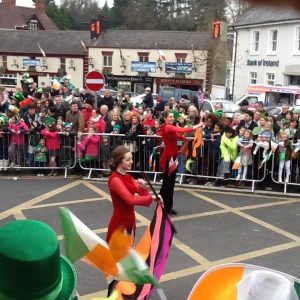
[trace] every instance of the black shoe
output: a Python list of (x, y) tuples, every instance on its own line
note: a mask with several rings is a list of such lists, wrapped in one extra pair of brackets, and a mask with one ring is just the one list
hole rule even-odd
[(167, 210), (168, 215), (169, 214), (176, 215), (178, 214), (177, 211), (174, 210), (174, 209), (171, 209)]

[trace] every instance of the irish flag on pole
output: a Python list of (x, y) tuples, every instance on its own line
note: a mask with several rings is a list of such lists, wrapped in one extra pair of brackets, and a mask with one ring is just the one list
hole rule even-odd
[(156, 286), (161, 299), (165, 299), (164, 295), (153, 275), (150, 274), (147, 264), (144, 262), (136, 251), (130, 247), (130, 237), (118, 230), (112, 235), (109, 245), (102, 239), (98, 236), (81, 221), (71, 212), (66, 208), (60, 208), (60, 214), (62, 227), (64, 236), (66, 256), (74, 263), (81, 259), (99, 269), (108, 277), (112, 276), (119, 281), (128, 281), (139, 285), (150, 284)]
[(166, 58), (164, 52), (161, 50), (159, 50), (159, 54), (160, 58), (162, 61), (166, 61)]
[(96, 267), (105, 273), (115, 277), (118, 273), (116, 262), (109, 248), (108, 244), (91, 230), (70, 211), (66, 208), (60, 208), (60, 214), (62, 227), (64, 235), (65, 246), (66, 256), (74, 263), (79, 260), (82, 259), (88, 263)]

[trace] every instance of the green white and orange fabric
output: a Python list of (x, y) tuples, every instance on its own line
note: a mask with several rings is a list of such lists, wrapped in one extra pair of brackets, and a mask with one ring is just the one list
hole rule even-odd
[(131, 238), (120, 230), (115, 231), (112, 236), (109, 244), (98, 236), (90, 229), (69, 210), (66, 208), (60, 208), (60, 215), (64, 238), (66, 256), (74, 263), (80, 259), (97, 268), (102, 271), (109, 281), (113, 278), (119, 281), (127, 281), (139, 285), (150, 284), (156, 286), (159, 295), (161, 299), (165, 299), (164, 292), (160, 289), (159, 284), (150, 273), (147, 265), (136, 251), (131, 246)]
[(214, 267), (203, 274), (193, 288), (187, 300), (300, 300), (300, 280), (290, 275), (277, 271), (258, 266), (246, 264), (227, 264)]

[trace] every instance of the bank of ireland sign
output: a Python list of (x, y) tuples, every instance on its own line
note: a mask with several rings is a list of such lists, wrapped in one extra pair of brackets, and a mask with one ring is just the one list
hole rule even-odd
[(274, 61), (272, 60), (258, 59), (257, 61), (256, 59), (254, 60), (248, 59), (247, 62), (247, 66), (254, 66), (271, 67), (279, 67), (279, 60)]

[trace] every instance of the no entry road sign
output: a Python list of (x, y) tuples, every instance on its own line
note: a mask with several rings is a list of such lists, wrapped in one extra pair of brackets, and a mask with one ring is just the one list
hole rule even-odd
[(96, 92), (98, 91), (104, 86), (105, 82), (105, 78), (103, 74), (99, 72), (95, 71), (91, 71), (86, 75), (85, 82), (86, 87), (90, 90), (94, 92)]

